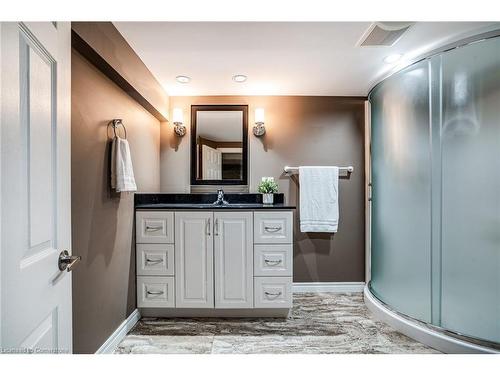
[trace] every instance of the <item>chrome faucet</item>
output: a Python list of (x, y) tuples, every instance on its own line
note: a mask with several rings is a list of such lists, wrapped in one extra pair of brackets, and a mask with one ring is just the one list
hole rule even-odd
[(223, 189), (218, 189), (217, 192), (217, 201), (216, 201), (212, 204), (217, 205), (229, 204), (228, 203), (228, 202), (224, 200), (224, 193)]

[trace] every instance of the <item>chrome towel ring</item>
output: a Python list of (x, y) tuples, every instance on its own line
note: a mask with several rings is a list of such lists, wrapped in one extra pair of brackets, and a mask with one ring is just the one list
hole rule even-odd
[(117, 133), (117, 129), (120, 125), (122, 126), (124, 131), (124, 135), (125, 135), (123, 139), (127, 139), (127, 131), (122, 121), (122, 119), (113, 119), (110, 123), (113, 129), (114, 137), (119, 137), (119, 135)]

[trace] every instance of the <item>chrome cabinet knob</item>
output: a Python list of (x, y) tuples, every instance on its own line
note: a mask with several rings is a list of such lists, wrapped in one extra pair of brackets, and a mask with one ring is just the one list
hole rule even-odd
[(68, 251), (66, 250), (65, 250), (60, 253), (58, 260), (58, 267), (60, 271), (64, 271), (65, 270), (68, 272), (72, 271), (76, 264), (80, 262), (82, 258), (81, 256), (76, 256), (70, 255)]

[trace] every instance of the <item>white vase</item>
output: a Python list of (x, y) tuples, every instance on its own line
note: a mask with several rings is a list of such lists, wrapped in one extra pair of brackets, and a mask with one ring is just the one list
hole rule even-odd
[(263, 204), (267, 204), (272, 205), (274, 200), (274, 194), (272, 193), (264, 193), (266, 194), (262, 194), (262, 200)]

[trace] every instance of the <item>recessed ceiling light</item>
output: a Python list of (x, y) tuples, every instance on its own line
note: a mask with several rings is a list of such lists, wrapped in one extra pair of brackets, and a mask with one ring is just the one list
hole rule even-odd
[(396, 62), (401, 59), (402, 55), (400, 54), (393, 54), (384, 58), (384, 62), (388, 64), (391, 64)]
[(189, 83), (191, 79), (191, 78), (187, 76), (180, 75), (176, 77), (176, 80), (180, 83), (184, 83), (182, 84)]
[(240, 74), (236, 75), (235, 74), (232, 78), (234, 81), (239, 83), (244, 82), (247, 80), (247, 76)]

